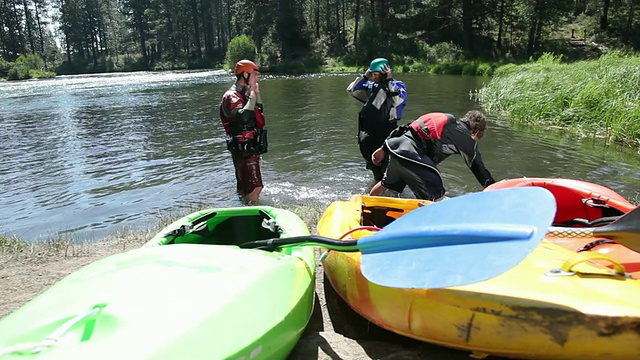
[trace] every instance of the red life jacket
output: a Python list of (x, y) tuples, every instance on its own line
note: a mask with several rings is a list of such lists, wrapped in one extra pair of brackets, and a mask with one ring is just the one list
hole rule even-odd
[(261, 108), (256, 106), (252, 114), (247, 117), (237, 117), (231, 116), (231, 111), (236, 108), (244, 106), (244, 105), (248, 99), (240, 92), (236, 90), (235, 86), (225, 93), (222, 101), (219, 106), (220, 118), (226, 133), (231, 136), (236, 136), (247, 133), (247, 131), (253, 131), (262, 129), (265, 125), (265, 119)]
[(423, 115), (409, 125), (414, 135), (415, 135), (424, 140), (431, 139), (441, 140), (444, 127), (449, 123), (455, 123), (456, 119), (453, 115), (444, 113), (429, 113), (424, 115)]

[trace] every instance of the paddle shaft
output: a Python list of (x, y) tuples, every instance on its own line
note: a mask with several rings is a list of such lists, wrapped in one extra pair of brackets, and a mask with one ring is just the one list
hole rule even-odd
[(580, 238), (581, 237), (602, 237), (611, 239), (635, 251), (640, 251), (640, 206), (621, 216), (615, 221), (604, 226), (591, 228), (555, 227), (550, 227), (547, 233), (547, 236)]

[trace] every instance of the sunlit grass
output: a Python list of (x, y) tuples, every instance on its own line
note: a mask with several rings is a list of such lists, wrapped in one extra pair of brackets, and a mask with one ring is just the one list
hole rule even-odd
[(640, 57), (613, 53), (592, 61), (585, 61), (569, 64), (560, 63), (560, 58), (547, 54), (535, 62), (523, 65), (507, 65), (497, 69), (491, 81), (479, 92), (479, 99), (487, 111), (502, 113), (506, 117), (517, 121), (544, 126), (557, 126), (570, 129), (582, 135), (602, 137), (608, 140), (640, 148)]

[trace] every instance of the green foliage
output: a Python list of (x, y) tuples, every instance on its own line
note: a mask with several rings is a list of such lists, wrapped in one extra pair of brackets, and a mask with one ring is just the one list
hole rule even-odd
[(0, 58), (0, 78), (6, 78), (9, 70), (12, 66), (11, 63), (5, 60), (1, 57)]
[(404, 68), (404, 72), (428, 72), (429, 68), (423, 63), (419, 62), (415, 62), (410, 65), (409, 66)]
[(465, 63), (455, 62), (451, 63), (443, 63), (437, 64), (431, 68), (434, 74), (453, 75), (461, 75), (465, 66)]
[(44, 62), (40, 56), (36, 54), (31, 54), (25, 55), (23, 54), (18, 57), (15, 62), (20, 64), (24, 64), (27, 68), (35, 70), (43, 70), (44, 68)]
[(30, 70), (30, 76), (35, 79), (41, 79), (54, 78), (56, 75), (56, 73), (50, 71), (36, 70)]
[(480, 99), (485, 109), (489, 111), (500, 112), (517, 121), (537, 124), (543, 126), (557, 126), (570, 128), (577, 132), (587, 135), (604, 137), (612, 141), (640, 146), (640, 75), (640, 57), (620, 54), (615, 52), (592, 61), (583, 61), (571, 64), (560, 63), (561, 58), (547, 53), (536, 61), (519, 66), (509, 65), (498, 68), (491, 81), (480, 93)]
[(56, 76), (56, 73), (44, 70), (44, 61), (36, 54), (30, 54), (28, 55), (20, 55), (15, 62), (8, 62), (1, 58), (0, 59), (0, 78), (5, 78), (8, 80), (24, 80), (34, 78), (51, 78)]
[(495, 64), (483, 63), (479, 63), (476, 69), (476, 71), (475, 75), (482, 76), (491, 76), (494, 74), (495, 68), (499, 65)]
[(253, 40), (249, 36), (245, 35), (241, 35), (234, 38), (229, 42), (225, 58), (225, 64), (227, 67), (232, 69), (236, 63), (240, 60), (245, 59), (249, 59), (251, 60), (256, 59), (256, 46)]
[(276, 67), (280, 59), (279, 50), (279, 41), (275, 30), (275, 26), (272, 26), (267, 32), (265, 36), (262, 40), (261, 50), (257, 60), (261, 67), (270, 69)]
[(358, 65), (368, 65), (370, 61), (377, 57), (385, 57), (389, 58), (391, 56), (386, 56), (383, 52), (387, 50), (382, 45), (381, 33), (378, 25), (375, 21), (366, 20), (360, 31), (356, 45), (355, 57)]
[(429, 45), (423, 42), (419, 42), (419, 54), (427, 64), (431, 64), (456, 62), (465, 60), (464, 51), (460, 46), (451, 42), (441, 42), (433, 45)]
[(7, 79), (10, 80), (23, 80), (30, 79), (31, 77), (29, 70), (29, 69), (25, 64), (19, 63), (13, 63), (12, 67), (8, 70)]
[(25, 248), (28, 244), (24, 240), (20, 239), (14, 235), (9, 236), (0, 236), (0, 253), (12, 253), (20, 251)]

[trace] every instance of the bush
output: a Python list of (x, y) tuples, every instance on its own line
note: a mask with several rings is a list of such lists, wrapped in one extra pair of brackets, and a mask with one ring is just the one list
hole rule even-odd
[(444, 63), (435, 65), (432, 69), (432, 72), (436, 74), (451, 75), (458, 75), (462, 74), (463, 69), (464, 65), (463, 63), (459, 63), (455, 62), (457, 63)]
[(476, 75), (477, 71), (477, 64), (475, 63), (468, 63), (463, 65), (461, 74), (464, 75)]
[(21, 55), (16, 59), (15, 63), (24, 64), (27, 68), (35, 70), (43, 70), (44, 68), (44, 62), (40, 56), (36, 54), (29, 54), (25, 56), (25, 54)]
[(5, 77), (7, 77), (8, 72), (12, 65), (11, 63), (5, 60), (1, 57), (0, 58), (0, 78)]
[(486, 63), (483, 63), (479, 64), (476, 71), (476, 75), (481, 76), (492, 76), (494, 72), (495, 69), (493, 65)]
[(13, 63), (13, 65), (9, 70), (7, 76), (8, 80), (21, 80), (30, 79), (31, 77), (30, 72), (29, 74), (29, 69), (25, 64), (19, 63), (15, 62), (17, 63)]
[(450, 42), (444, 42), (433, 45), (429, 45), (423, 42), (418, 43), (419, 49), (419, 54), (427, 64), (446, 63), (461, 61), (465, 60), (464, 52), (460, 46)]
[(246, 35), (241, 35), (234, 38), (229, 42), (225, 59), (225, 63), (228, 68), (233, 68), (236, 63), (240, 60), (245, 59), (251, 59), (251, 60), (256, 58), (256, 45), (250, 37)]
[(429, 70), (427, 66), (423, 63), (417, 62), (415, 62), (409, 66), (404, 72), (428, 72)]

